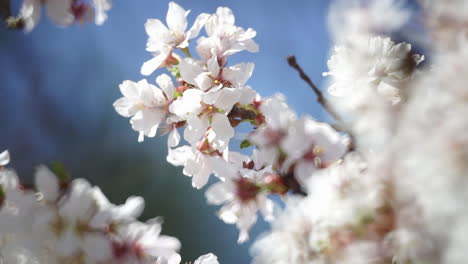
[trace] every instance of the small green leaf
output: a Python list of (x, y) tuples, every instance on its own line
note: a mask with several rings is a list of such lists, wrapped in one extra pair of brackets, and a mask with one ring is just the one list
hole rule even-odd
[(252, 146), (251, 142), (246, 139), (242, 141), (240, 145), (241, 150), (242, 149)]
[(57, 177), (60, 183), (65, 183), (69, 181), (70, 181), (71, 178), (69, 174), (64, 165), (60, 162), (54, 162), (52, 165), (52, 170)]

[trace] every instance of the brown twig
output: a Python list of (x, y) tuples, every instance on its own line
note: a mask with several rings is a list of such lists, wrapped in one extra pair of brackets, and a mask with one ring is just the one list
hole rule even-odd
[(323, 107), (335, 120), (341, 124), (343, 122), (341, 118), (331, 106), (324, 96), (323, 95), (323, 94), (318, 87), (314, 84), (310, 78), (303, 70), (297, 62), (295, 56), (288, 56), (287, 58), (288, 64), (298, 72), (302, 80), (303, 80), (311, 87), (315, 94), (316, 94), (318, 103), (320, 103)]
[(325, 97), (321, 91), (314, 83), (297, 62), (295, 56), (288, 56), (287, 58), (288, 64), (298, 72), (301, 79), (305, 81), (313, 90), (317, 97), (317, 101), (329, 114), (329, 115), (333, 117), (337, 123), (333, 124), (332, 127), (339, 131), (346, 132), (350, 137), (351, 140), (349, 148), (351, 152), (355, 147), (355, 137), (348, 128), (345, 123), (340, 116), (334, 109)]

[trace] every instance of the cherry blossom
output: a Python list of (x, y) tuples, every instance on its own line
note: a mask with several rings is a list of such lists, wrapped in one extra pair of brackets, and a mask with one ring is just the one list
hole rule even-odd
[(162, 88), (160, 88), (148, 83), (145, 79), (140, 81), (137, 83), (130, 81), (125, 81), (120, 85), (120, 89), (124, 97), (121, 98), (114, 103), (114, 107), (119, 114), (125, 117), (132, 117), (130, 121), (133, 129), (139, 132), (139, 142), (143, 141), (145, 136), (150, 137), (154, 137), (160, 124), (169, 113), (168, 108), (173, 99), (175, 90), (172, 81), (168, 75), (162, 74), (156, 79), (156, 83)]
[(149, 37), (147, 44), (147, 51), (151, 52), (154, 56), (153, 58), (143, 64), (140, 72), (144, 75), (149, 75), (157, 69), (163, 66), (169, 58), (174, 48), (179, 48), (183, 49), (187, 47), (190, 40), (198, 35), (208, 17), (208, 14), (200, 14), (196, 19), (192, 27), (186, 32), (185, 31), (187, 27), (187, 16), (190, 11), (187, 11), (177, 4), (173, 2), (170, 2), (168, 12), (166, 17), (167, 27), (158, 19), (149, 19), (145, 25), (146, 31)]

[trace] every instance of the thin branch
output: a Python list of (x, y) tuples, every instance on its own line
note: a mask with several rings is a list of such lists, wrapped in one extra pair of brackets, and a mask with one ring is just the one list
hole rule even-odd
[(316, 94), (318, 103), (320, 103), (327, 112), (338, 122), (339, 122), (341, 126), (343, 122), (341, 118), (336, 112), (323, 95), (323, 94), (318, 87), (314, 84), (310, 78), (304, 71), (297, 62), (295, 56), (288, 56), (287, 58), (288, 64), (298, 72), (302, 80), (303, 80), (311, 87), (315, 94)]
[(334, 109), (325, 97), (321, 91), (314, 83), (297, 62), (295, 56), (288, 56), (287, 58), (288, 64), (298, 72), (301, 79), (305, 81), (313, 90), (317, 97), (317, 102), (334, 118), (337, 123), (332, 125), (336, 130), (341, 131), (347, 133), (350, 137), (351, 141), (349, 146), (350, 150), (354, 150), (355, 146), (354, 141), (355, 143), (355, 137), (348, 128), (345, 123), (340, 116)]

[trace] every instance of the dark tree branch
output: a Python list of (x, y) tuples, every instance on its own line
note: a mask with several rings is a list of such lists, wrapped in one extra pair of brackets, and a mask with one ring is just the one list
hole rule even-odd
[(320, 103), (327, 112), (338, 122), (339, 122), (342, 126), (343, 122), (341, 118), (336, 112), (323, 95), (323, 94), (318, 87), (314, 84), (310, 78), (303, 70), (297, 62), (295, 56), (288, 56), (287, 58), (288, 64), (298, 72), (302, 80), (303, 80), (311, 87), (315, 94), (316, 94), (318, 103)]
[(350, 151), (355, 149), (355, 137), (348, 128), (345, 123), (340, 116), (334, 109), (325, 97), (321, 91), (313, 82), (297, 62), (295, 56), (288, 56), (287, 58), (288, 64), (298, 72), (301, 79), (305, 81), (313, 90), (317, 97), (317, 102), (334, 118), (337, 123), (333, 124), (332, 123), (332, 127), (339, 131), (347, 133), (350, 136), (351, 140), (349, 147)]

